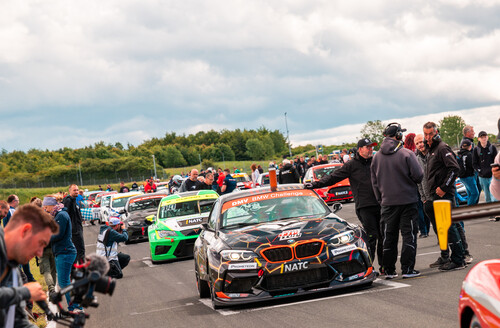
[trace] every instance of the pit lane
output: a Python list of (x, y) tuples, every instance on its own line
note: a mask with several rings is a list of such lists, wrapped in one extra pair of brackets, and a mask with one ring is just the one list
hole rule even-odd
[[(364, 325), (379, 327), (425, 327), (429, 326), (454, 327), (458, 325), (457, 311), (458, 297), (462, 281), (469, 269), (443, 273), (427, 266), (438, 257), (439, 251), (434, 233), (430, 237), (418, 240), (418, 247), (416, 269), (422, 271), (422, 276), (412, 279), (376, 280), (371, 288), (357, 288), (273, 301), (242, 307), (214, 310), (208, 300), (200, 300), (197, 294), (194, 277), (194, 260), (177, 261), (158, 265), (151, 264), (147, 242), (120, 246), (120, 250), (131, 255), (132, 261), (124, 271), (125, 277), (118, 281), (113, 297), (97, 294), (101, 306), (86, 310), (91, 316), (85, 327), (204, 327), (208, 326), (225, 327), (252, 327), (258, 326), (279, 327), (287, 326), (294, 327), (303, 325), (321, 327), (333, 326), (356, 327)], [(500, 242), (496, 236), (500, 230), (500, 224), (486, 220), (466, 222), (466, 233), (475, 264), (483, 259), (498, 258)], [(89, 226), (84, 228), (87, 252), (94, 252), (98, 226)], [(338, 214), (349, 221), (358, 223), (354, 211), (354, 204), (348, 202)]]

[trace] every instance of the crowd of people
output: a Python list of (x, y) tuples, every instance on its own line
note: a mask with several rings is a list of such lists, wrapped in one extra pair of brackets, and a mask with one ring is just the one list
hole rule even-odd
[[(77, 185), (73, 184), (68, 187), (68, 192), (47, 195), (41, 199), (33, 197), (28, 204), (19, 206), (19, 197), (11, 194), (6, 201), (0, 199), (0, 216), (3, 222), (0, 230), (0, 327), (31, 327), (27, 315), (36, 320), (37, 314), (32, 312), (34, 301), (44, 301), (48, 298), (40, 283), (35, 280), (30, 269), (30, 261), (34, 256), (47, 287), (49, 295), (56, 292), (56, 282), (60, 289), (71, 284), (71, 271), (74, 264), (86, 262), (82, 217), (79, 204), (83, 198)], [(105, 239), (97, 239), (97, 255), (105, 256), (109, 262), (110, 268), (108, 275), (114, 278), (120, 278), (124, 275), (121, 270), (128, 264), (130, 257), (117, 251), (117, 243), (128, 240), (128, 235), (124, 225), (118, 218), (111, 218), (109, 225), (102, 225), (99, 237), (106, 235)], [(81, 306), (72, 302), (69, 292), (64, 295), (67, 303), (67, 312), (73, 314), (84, 311)]]

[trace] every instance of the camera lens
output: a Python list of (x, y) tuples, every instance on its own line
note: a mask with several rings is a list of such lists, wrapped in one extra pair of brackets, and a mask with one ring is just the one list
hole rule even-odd
[(103, 276), (96, 280), (95, 285), (95, 290), (100, 293), (112, 295), (116, 284), (116, 280), (113, 278), (107, 276)]

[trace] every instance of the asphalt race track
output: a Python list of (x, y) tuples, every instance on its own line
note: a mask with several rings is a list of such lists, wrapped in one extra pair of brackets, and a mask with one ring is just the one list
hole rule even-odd
[[(500, 222), (492, 222), (486, 219), (465, 222), (465, 227), (470, 251), (475, 260), (467, 269), (450, 272), (443, 272), (429, 268), (429, 264), (437, 259), (439, 252), (436, 237), (433, 232), (429, 238), (418, 239), (418, 248), (416, 269), (422, 272), (422, 276), (410, 279), (401, 279), (401, 271), (398, 278), (389, 281), (378, 279), (368, 289), (353, 289), (295, 298), (281, 299), (256, 305), (218, 310), (212, 308), (209, 299), (199, 300), (195, 284), (194, 263), (192, 259), (155, 265), (151, 263), (147, 242), (120, 246), (118, 250), (131, 255), (132, 261), (124, 271), (124, 278), (118, 281), (113, 296), (98, 294), (99, 307), (86, 309), (90, 315), (85, 328), (122, 327), (283, 327), (458, 327), (457, 304), (462, 281), (471, 267), (480, 261), (500, 257)], [(84, 226), (87, 253), (95, 253), (95, 243), (99, 226)], [(353, 203), (346, 203), (338, 215), (351, 222), (359, 223), (355, 216)]]

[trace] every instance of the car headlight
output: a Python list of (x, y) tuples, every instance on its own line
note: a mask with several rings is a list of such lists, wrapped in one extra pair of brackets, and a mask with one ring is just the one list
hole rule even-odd
[(161, 230), (157, 231), (160, 238), (171, 237), (177, 236), (177, 235), (174, 231), (168, 230)]
[(222, 259), (226, 261), (248, 261), (258, 256), (253, 252), (251, 251), (238, 250), (224, 250), (220, 252)]
[(335, 246), (346, 244), (351, 242), (354, 240), (355, 232), (353, 231), (348, 231), (336, 235), (330, 239), (330, 243), (334, 245)]

